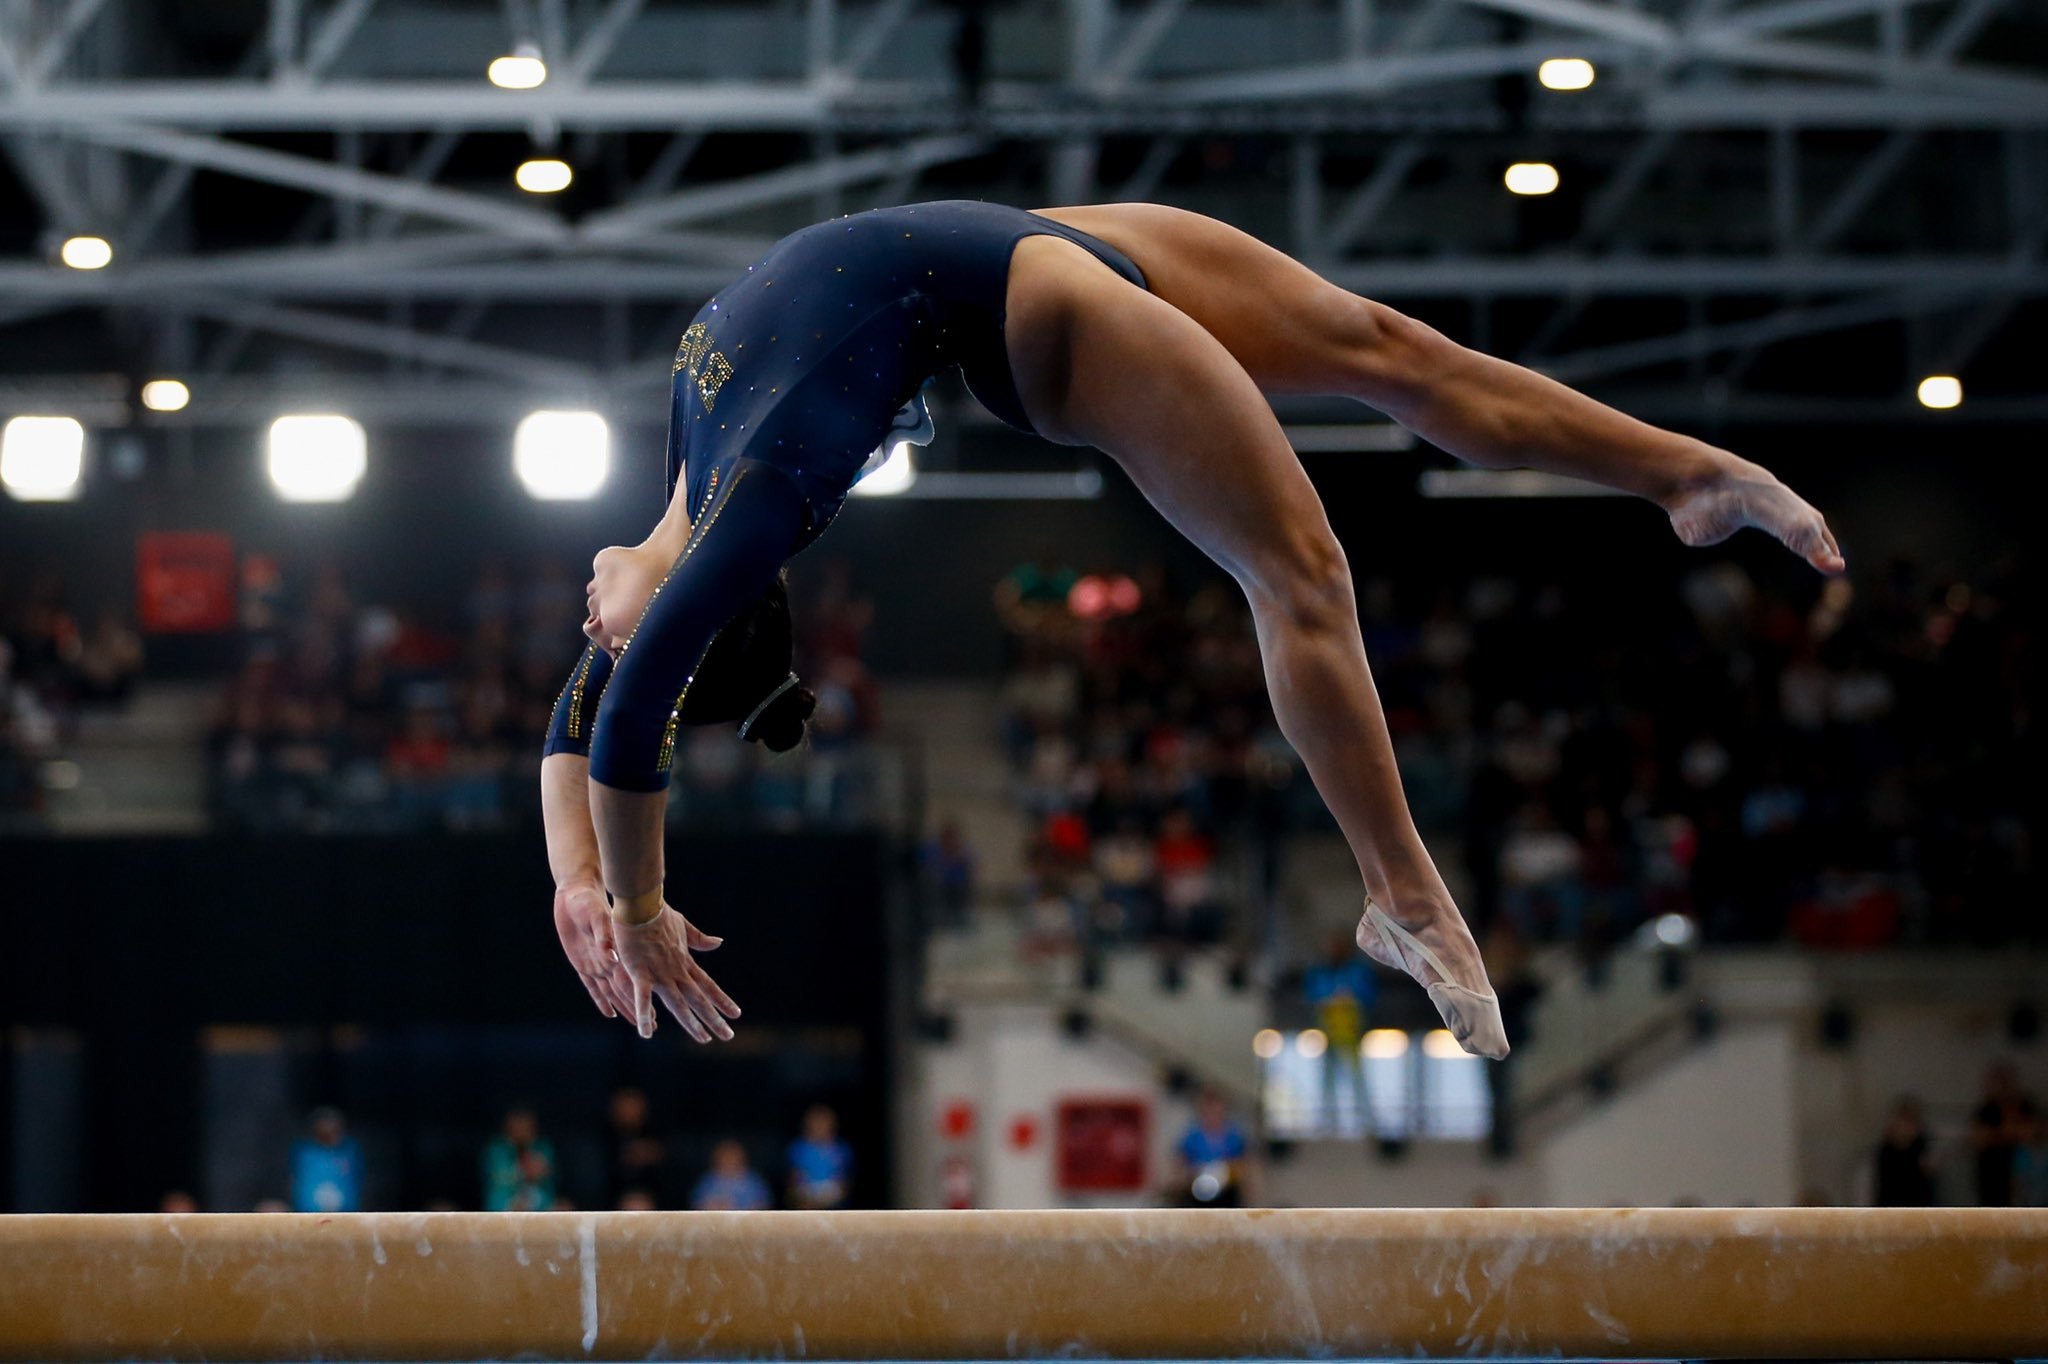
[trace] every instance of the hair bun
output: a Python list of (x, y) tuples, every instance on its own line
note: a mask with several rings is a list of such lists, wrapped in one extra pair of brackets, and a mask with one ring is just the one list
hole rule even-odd
[(806, 734), (808, 720), (815, 710), (818, 698), (807, 688), (799, 684), (783, 692), (764, 709), (749, 728), (746, 736), (750, 741), (759, 742), (773, 752), (787, 752), (802, 743)]

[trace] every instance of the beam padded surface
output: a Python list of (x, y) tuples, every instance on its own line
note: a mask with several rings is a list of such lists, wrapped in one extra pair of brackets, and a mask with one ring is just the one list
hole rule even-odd
[(1704, 1358), (1954, 1358), (2038, 1355), (2048, 1343), (2048, 1212), (2019, 1210), (1391, 1210), (469, 1214), (22, 1216), (0, 1220), (0, 1360), (880, 1359), (1477, 1357)]

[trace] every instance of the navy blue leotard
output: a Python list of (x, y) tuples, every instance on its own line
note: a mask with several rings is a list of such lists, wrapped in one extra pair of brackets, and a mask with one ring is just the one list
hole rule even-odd
[(652, 599), (617, 661), (588, 647), (556, 704), (545, 752), (588, 753), (591, 779), (620, 789), (663, 790), (692, 672), (721, 628), (760, 598), (783, 563), (828, 525), (898, 413), (932, 376), (957, 365), (982, 403), (1008, 424), (1031, 431), (1009, 367), (1003, 330), (1011, 252), (1024, 237), (1049, 234), (1075, 242), (1139, 288), (1145, 276), (1127, 256), (1090, 235), (1021, 210), (973, 201), (948, 201), (876, 210), (808, 227), (780, 240), (763, 259), (707, 303), (684, 333), (674, 359), (668, 458), (668, 497), (687, 496), (693, 527), (689, 542)]

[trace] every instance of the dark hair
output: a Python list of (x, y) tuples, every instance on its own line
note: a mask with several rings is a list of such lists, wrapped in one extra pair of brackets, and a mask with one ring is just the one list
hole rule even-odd
[(727, 624), (714, 639), (697, 666), (683, 698), (681, 721), (694, 726), (735, 721), (742, 725), (742, 737), (780, 753), (801, 744), (817, 700), (812, 692), (795, 681), (792, 670), (793, 628), (785, 580), (779, 576), (762, 597)]

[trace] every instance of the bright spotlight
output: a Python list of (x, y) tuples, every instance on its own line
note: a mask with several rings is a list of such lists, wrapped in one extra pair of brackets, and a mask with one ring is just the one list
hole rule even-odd
[(903, 493), (916, 481), (916, 471), (912, 456), (912, 447), (907, 441), (898, 441), (888, 448), (888, 453), (854, 484), (852, 490), (854, 494), (868, 496), (885, 496)]
[(270, 426), (268, 442), (268, 473), (281, 498), (295, 502), (339, 502), (353, 495), (366, 470), (366, 440), (362, 426), (351, 418), (333, 414), (295, 414), (277, 418)]
[(1924, 407), (1939, 410), (1952, 409), (1959, 406), (1963, 397), (1962, 386), (1958, 377), (1946, 375), (1932, 375), (1920, 380), (1917, 391), (1918, 400)]
[(1548, 163), (1537, 162), (1533, 163), (1516, 163), (1508, 167), (1504, 175), (1504, 182), (1508, 190), (1516, 195), (1533, 196), (1545, 195), (1555, 191), (1559, 184), (1559, 175), (1555, 167)]
[(1436, 1029), (1425, 1034), (1423, 1040), (1423, 1051), (1425, 1056), (1434, 1059), (1454, 1059), (1463, 1058), (1468, 1055), (1451, 1032), (1443, 1029)]
[(0, 483), (14, 498), (24, 501), (65, 501), (76, 497), (81, 477), (85, 432), (79, 421), (67, 416), (16, 416), (0, 428)]
[(1313, 1060), (1323, 1055), (1327, 1049), (1328, 1043), (1327, 1035), (1318, 1029), (1311, 1028), (1304, 1030), (1297, 1035), (1295, 1042), (1296, 1050), (1303, 1058)]
[(523, 90), (537, 88), (545, 82), (548, 74), (546, 65), (534, 48), (523, 45), (513, 53), (496, 58), (487, 67), (487, 76), (492, 84), (502, 89)]
[(1592, 62), (1579, 58), (1552, 58), (1541, 63), (1538, 72), (1539, 82), (1546, 88), (1559, 91), (1573, 91), (1586, 89), (1594, 83), (1596, 75)]
[(604, 418), (596, 412), (537, 410), (523, 418), (516, 429), (514, 441), (514, 469), (529, 494), (540, 500), (583, 500), (593, 497), (607, 480), (609, 465), (609, 430)]
[(528, 193), (541, 194), (556, 193), (567, 188), (573, 182), (573, 170), (565, 161), (549, 158), (535, 158), (522, 162), (515, 172), (515, 184)]
[(110, 243), (102, 237), (80, 235), (66, 239), (60, 249), (60, 258), (66, 266), (80, 271), (95, 270), (108, 266), (113, 257), (113, 250)]
[(1281, 1033), (1269, 1028), (1260, 1030), (1255, 1034), (1252, 1044), (1255, 1055), (1262, 1060), (1271, 1060), (1278, 1056), (1283, 1049), (1284, 1043)]
[(165, 378), (152, 380), (143, 384), (140, 393), (141, 402), (148, 409), (160, 412), (174, 412), (182, 410), (190, 403), (190, 391), (186, 384), (176, 379)]
[(1368, 1059), (1394, 1059), (1406, 1055), (1410, 1046), (1410, 1035), (1400, 1029), (1371, 1029), (1362, 1038), (1360, 1044), (1361, 1055)]

